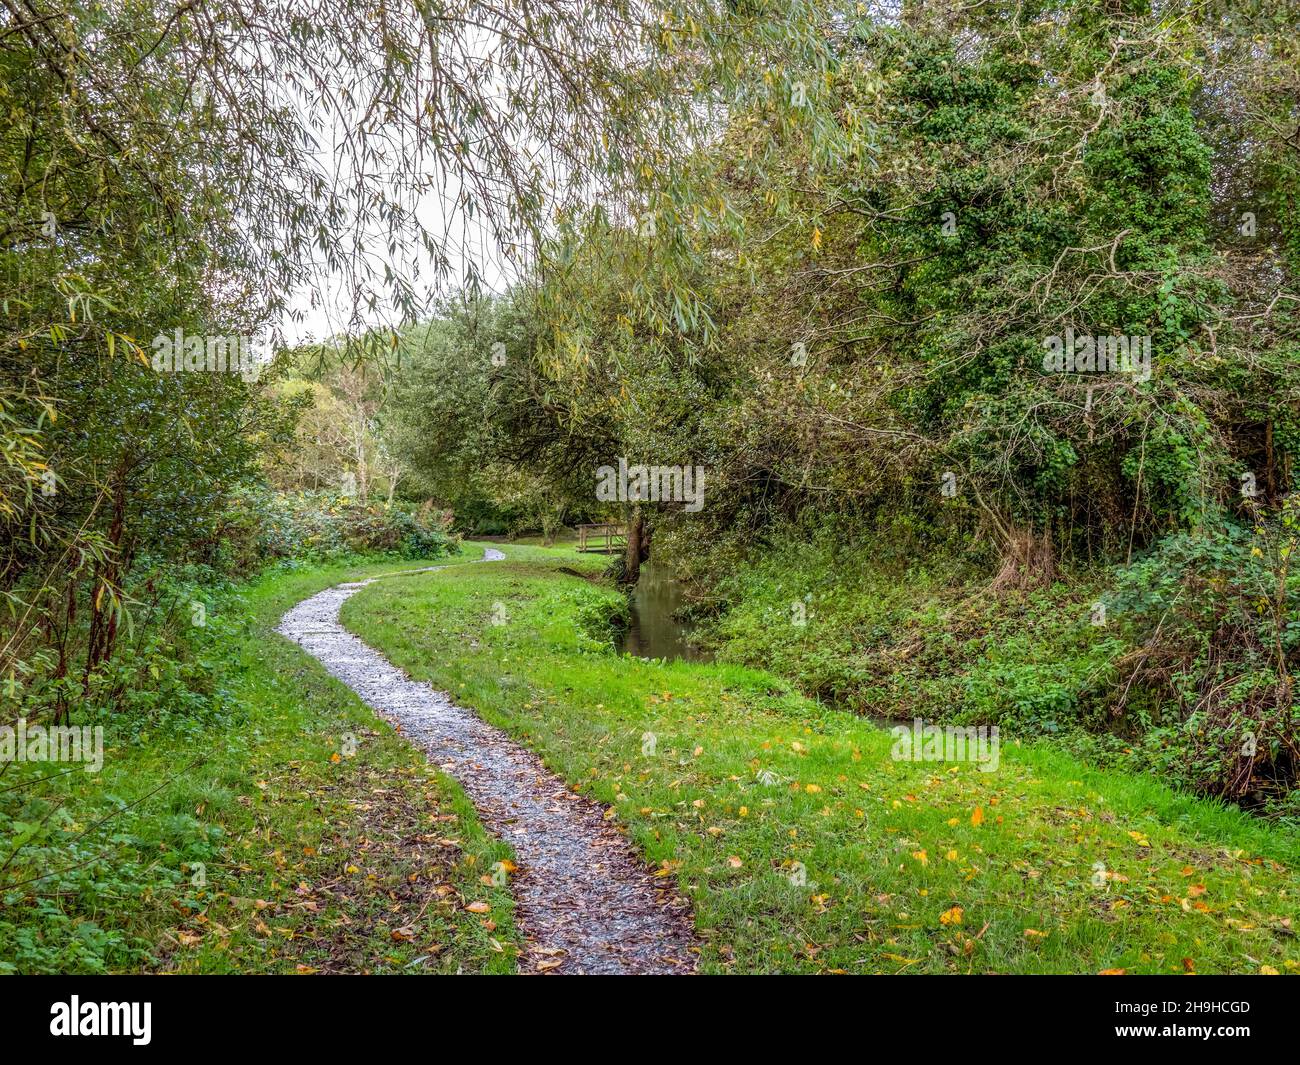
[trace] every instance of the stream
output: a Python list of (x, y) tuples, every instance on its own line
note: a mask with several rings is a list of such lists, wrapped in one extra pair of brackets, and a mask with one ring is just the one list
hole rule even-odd
[(712, 654), (691, 645), (688, 639), (694, 625), (677, 620), (674, 615), (686, 602), (682, 585), (667, 568), (648, 559), (641, 567), (639, 579), (630, 596), (630, 624), (621, 637), (618, 645), (621, 652), (638, 657), (693, 661), (712, 661)]

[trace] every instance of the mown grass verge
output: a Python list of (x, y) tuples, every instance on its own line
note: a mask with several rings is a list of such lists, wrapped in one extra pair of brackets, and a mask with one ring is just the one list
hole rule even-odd
[(557, 570), (561, 566), (595, 572), (605, 562), (566, 551), (507, 546), (508, 561), (371, 586), (344, 606), (344, 623), (418, 679), (426, 679), (525, 741), (576, 789), (606, 804), (651, 865), (676, 880), (695, 906), (705, 972), (1287, 972), (1300, 967), (1294, 924), (1300, 915), (1300, 842), (1292, 835), (1219, 805), (1175, 793), (1154, 779), (1089, 768), (1062, 753), (1002, 736), (1000, 767), (892, 760), (893, 736), (868, 722), (806, 699), (771, 673), (731, 665), (648, 662), (615, 655), (600, 623), (623, 607), (617, 591)]

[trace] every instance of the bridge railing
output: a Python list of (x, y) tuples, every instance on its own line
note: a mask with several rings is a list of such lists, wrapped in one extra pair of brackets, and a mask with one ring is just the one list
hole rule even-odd
[(618, 523), (596, 523), (577, 525), (578, 541), (577, 550), (581, 552), (592, 552), (613, 553), (626, 547), (627, 537), (626, 526)]

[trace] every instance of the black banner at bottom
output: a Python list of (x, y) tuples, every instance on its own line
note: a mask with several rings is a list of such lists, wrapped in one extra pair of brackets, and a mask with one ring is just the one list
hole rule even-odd
[(730, 1049), (753, 1045), (764, 1053), (820, 1035), (857, 1028), (855, 1039), (872, 1040), (872, 1028), (894, 1029), (933, 1051), (950, 1025), (955, 1048), (982, 1034), (1000, 1040), (1042, 1039), (1038, 1050), (1059, 1046), (1072, 1051), (1129, 1044), (1155, 1048), (1202, 1044), (1215, 1051), (1281, 1049), (1293, 1024), (1295, 988), (1284, 979), (1199, 977), (1182, 979), (1085, 977), (873, 978), (869, 985), (804, 983), (807, 1000), (787, 980), (779, 990), (752, 983), (726, 991), (687, 980), (618, 988), (609, 980), (585, 984), (577, 997), (573, 986), (551, 979), (485, 984), (480, 980), (270, 977), (20, 977), (5, 981), (6, 1050), (38, 1043), (55, 1050), (62, 1043), (80, 1053), (112, 1045), (115, 1053), (313, 1050), (343, 1052), (409, 1045), (414, 1034), (436, 1039), (507, 1040), (497, 1050), (517, 1053), (525, 1041), (571, 1047), (574, 1037), (620, 1040), (631, 1048), (663, 1041), (663, 1051), (699, 1027), (702, 1011)]

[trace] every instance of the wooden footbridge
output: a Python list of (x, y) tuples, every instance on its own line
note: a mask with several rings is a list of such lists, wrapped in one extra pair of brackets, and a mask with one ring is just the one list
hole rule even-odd
[(577, 526), (578, 538), (577, 551), (612, 554), (625, 551), (627, 542), (627, 531), (625, 525), (614, 523), (605, 523), (601, 524), (581, 524)]

